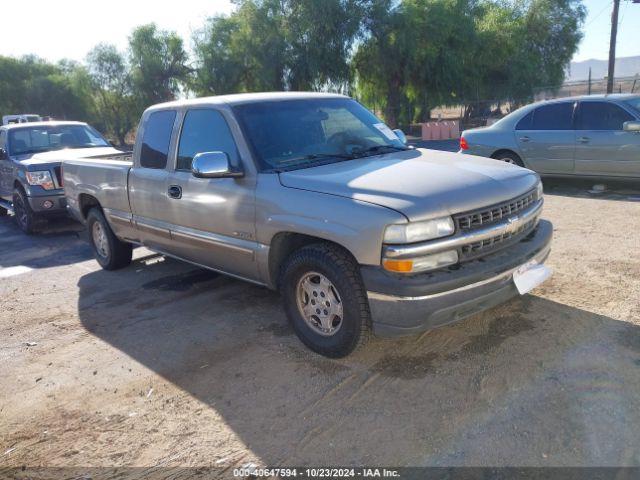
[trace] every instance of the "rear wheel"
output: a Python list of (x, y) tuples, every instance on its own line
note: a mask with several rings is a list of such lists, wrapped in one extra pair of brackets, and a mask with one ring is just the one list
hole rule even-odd
[(300, 340), (312, 350), (327, 357), (338, 358), (349, 355), (352, 351), (366, 342), (370, 335), (371, 323), (368, 301), (357, 263), (348, 253), (338, 247), (327, 244), (314, 244), (302, 248), (291, 255), (284, 266), (280, 282), (285, 308), (288, 318)]
[(515, 152), (506, 152), (502, 152), (496, 155), (494, 158), (505, 162), (520, 166), (521, 167), (525, 167), (521, 159)]
[(36, 232), (41, 225), (42, 219), (38, 218), (34, 211), (32, 209), (29, 203), (26, 195), (22, 188), (15, 188), (13, 195), (13, 200), (14, 218), (19, 228), (26, 234), (30, 235)]
[(117, 238), (111, 229), (102, 212), (99, 208), (92, 208), (87, 217), (87, 224), (90, 242), (93, 248), (96, 259), (103, 269), (108, 270), (114, 270), (126, 267), (131, 263), (132, 255), (132, 245), (122, 241)]

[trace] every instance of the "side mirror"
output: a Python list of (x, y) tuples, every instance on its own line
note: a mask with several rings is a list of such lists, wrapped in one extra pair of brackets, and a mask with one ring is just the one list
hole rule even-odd
[(2, 148), (0, 148), (0, 160), (4, 160), (8, 159), (8, 156), (6, 150)]
[(405, 145), (407, 144), (407, 140), (406, 136), (402, 130), (398, 129), (394, 129), (393, 131), (402, 143)]
[(640, 132), (640, 121), (628, 121), (623, 123), (623, 129), (624, 131), (633, 132)]
[(237, 177), (243, 176), (243, 172), (233, 170), (230, 164), (228, 155), (225, 152), (215, 151), (213, 152), (205, 152), (196, 154), (193, 159), (191, 168), (193, 176), (199, 178), (214, 178)]

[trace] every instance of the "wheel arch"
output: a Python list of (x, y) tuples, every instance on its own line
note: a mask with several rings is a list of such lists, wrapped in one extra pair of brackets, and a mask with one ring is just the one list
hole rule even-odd
[(78, 198), (78, 209), (81, 215), (83, 220), (86, 220), (89, 212), (91, 208), (98, 207), (102, 212), (102, 207), (99, 202), (97, 198), (90, 194), (86, 193), (81, 193)]
[(526, 164), (522, 156), (517, 152), (513, 149), (509, 148), (502, 148), (495, 151), (491, 154), (490, 158), (495, 159), (496, 159), (501, 155), (506, 153), (511, 154), (516, 156), (525, 167), (527, 165)]
[(283, 231), (276, 234), (272, 239), (270, 244), (268, 260), (268, 267), (269, 285), (277, 291), (280, 287), (280, 274), (283, 264), (291, 254), (299, 249), (311, 244), (322, 243), (335, 246), (346, 252), (355, 260), (355, 257), (349, 249), (338, 243), (327, 239), (311, 235), (294, 232)]

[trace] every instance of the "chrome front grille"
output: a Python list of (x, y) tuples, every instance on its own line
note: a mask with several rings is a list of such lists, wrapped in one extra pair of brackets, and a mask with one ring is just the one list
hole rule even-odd
[(534, 189), (526, 194), (511, 200), (481, 209), (456, 215), (453, 217), (458, 231), (467, 231), (479, 227), (492, 224), (497, 222), (504, 218), (524, 210), (533, 204), (537, 200), (536, 195), (536, 190)]
[(506, 232), (487, 239), (462, 246), (460, 252), (463, 259), (467, 260), (487, 254), (499, 248), (518, 241), (531, 231), (537, 223), (538, 219), (537, 217), (520, 226), (515, 230), (511, 232)]

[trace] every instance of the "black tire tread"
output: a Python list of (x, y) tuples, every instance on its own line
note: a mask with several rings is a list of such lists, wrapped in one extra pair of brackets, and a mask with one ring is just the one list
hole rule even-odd
[[(23, 187), (16, 187), (13, 193), (14, 215), (16, 223), (22, 232), (28, 235), (31, 235), (37, 232), (44, 224), (44, 220), (38, 217), (32, 209), (28, 201), (26, 194), (22, 188)], [(21, 226), (17, 219), (17, 215), (15, 213), (15, 196), (19, 196), (29, 218), (27, 227)]]
[(367, 294), (361, 276), (359, 266), (351, 254), (339, 246), (328, 243), (315, 243), (303, 247), (291, 254), (281, 269), (278, 284), (282, 289), (287, 273), (295, 269), (300, 265), (314, 263), (325, 266), (333, 264), (344, 277), (349, 286), (349, 292), (341, 292), (341, 296), (352, 295), (357, 303), (357, 309), (360, 320), (360, 328), (355, 342), (343, 349), (319, 349), (301, 340), (313, 350), (328, 357), (335, 358), (341, 358), (364, 346), (368, 342), (372, 335), (371, 317)]
[(106, 233), (110, 246), (111, 253), (110, 257), (106, 262), (101, 260), (95, 251), (96, 259), (103, 269), (108, 270), (118, 270), (126, 267), (131, 263), (132, 257), (132, 245), (118, 239), (113, 232), (110, 227), (100, 208), (94, 206), (87, 215), (87, 223), (89, 238), (93, 248), (93, 241), (91, 235), (91, 227), (94, 221), (99, 221)]

